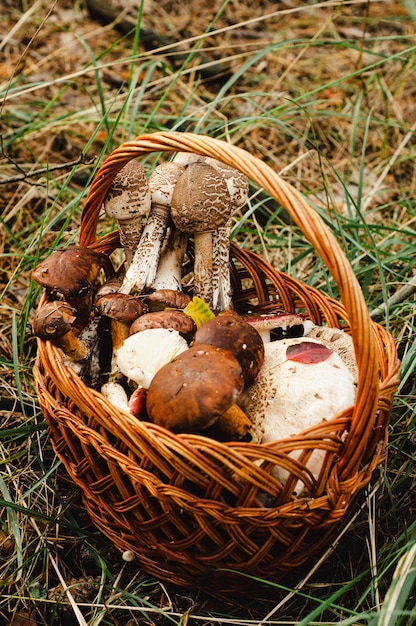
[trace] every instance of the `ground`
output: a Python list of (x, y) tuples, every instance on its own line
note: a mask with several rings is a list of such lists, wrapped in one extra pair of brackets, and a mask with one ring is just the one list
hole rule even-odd
[[(73, 610), (64, 603), (54, 605), (65, 585), (74, 585), (76, 603), (114, 599), (117, 589), (145, 594), (152, 607), (170, 609), (174, 620), (201, 613), (208, 622), (212, 611), (238, 619), (262, 620), (278, 603), (275, 595), (266, 592), (243, 607), (238, 601), (213, 600), (166, 587), (135, 571), (132, 564), (119, 565), (118, 554), (93, 531), (77, 494), (61, 469), (57, 470), (38, 407), (31, 374), (36, 348), (30, 327), (39, 293), (30, 282), (31, 270), (50, 248), (77, 241), (84, 198), (94, 169), (116, 146), (145, 132), (170, 129), (208, 134), (236, 144), (262, 159), (304, 194), (342, 243), (371, 310), (383, 304), (400, 287), (414, 280), (415, 170), (415, 63), (414, 44), (415, 10), (411, 2), (382, 1), (321, 2), (165, 1), (124, 2), (4, 0), (0, 17), (0, 123), (2, 146), (0, 165), (0, 407), (3, 420), (0, 516), (4, 537), (14, 536), (13, 545), (3, 543), (0, 566), (7, 584), (1, 589), (0, 622), (10, 624), (74, 624)], [(411, 466), (415, 426), (411, 408), (414, 397), (414, 300), (411, 294), (380, 318), (393, 332), (404, 365), (402, 382), (393, 413), (388, 464), (382, 470), (381, 497), (367, 496), (370, 510), (358, 517), (328, 564), (315, 576), (306, 568), (286, 581), (289, 589), (305, 579), (305, 597), (289, 596), (279, 589), (282, 606), (274, 617), (292, 621), (308, 614), (317, 603), (309, 598), (325, 598), (352, 578), (363, 579), (336, 605), (335, 599), (326, 613), (328, 621), (345, 618), (353, 612), (377, 609), (392, 575), (371, 577), (371, 568), (382, 569), (414, 520), (414, 471)], [(339, 291), (302, 232), (281, 207), (254, 186), (248, 215), (238, 215), (232, 231), (235, 241), (258, 252), (274, 266), (337, 297)], [(110, 610), (104, 618), (96, 607), (91, 623), (135, 624), (135, 611)], [(15, 545), (23, 545), (24, 566), (16, 576)], [(64, 526), (54, 528), (54, 515), (65, 510)], [(103, 219), (99, 226), (104, 233), (113, 226)], [(153, 162), (150, 157), (143, 162), (149, 169)], [(41, 517), (25, 515), (28, 508)], [(155, 623), (170, 620), (154, 616)], [(375, 545), (384, 558), (374, 555)], [(352, 539), (357, 545), (350, 557)]]

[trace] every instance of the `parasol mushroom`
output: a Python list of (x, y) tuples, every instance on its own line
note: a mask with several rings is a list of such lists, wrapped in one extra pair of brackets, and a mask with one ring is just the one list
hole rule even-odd
[(247, 177), (236, 169), (213, 158), (207, 157), (205, 162), (215, 168), (222, 176), (226, 183), (231, 202), (231, 213), (227, 222), (223, 225), (219, 226), (213, 235), (213, 258), (221, 261), (214, 264), (213, 271), (213, 309), (215, 312), (231, 308), (232, 304), (231, 296), (232, 292), (229, 267), (230, 245), (230, 235), (232, 223), (231, 214), (240, 208), (247, 202), (249, 189)]
[[(194, 267), (194, 295), (201, 297), (211, 309), (213, 304), (213, 271), (222, 275), (224, 271), (223, 266), (226, 261), (222, 258), (217, 259), (213, 257), (213, 232), (229, 222), (231, 211), (231, 202), (226, 182), (223, 177), (213, 166), (203, 162), (197, 161), (190, 164), (179, 178), (172, 195), (171, 212), (172, 219), (176, 227), (183, 232), (194, 235), (195, 254)], [(230, 271), (227, 262), (226, 272)]]
[(103, 208), (109, 217), (117, 220), (120, 232), (120, 241), (124, 249), (127, 265), (130, 265), (134, 253), (138, 245), (143, 227), (142, 220), (149, 214), (151, 203), (151, 198), (149, 186), (144, 169), (137, 161), (133, 160), (127, 163), (117, 174), (111, 184), (103, 203)]

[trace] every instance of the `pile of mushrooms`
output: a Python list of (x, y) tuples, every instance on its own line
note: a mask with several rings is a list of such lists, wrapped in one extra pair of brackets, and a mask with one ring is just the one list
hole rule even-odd
[[(178, 433), (199, 433), (224, 441), (243, 440), (269, 444), (294, 435), (336, 415), (355, 402), (356, 368), (350, 336), (337, 329), (319, 328), (300, 315), (279, 310), (265, 314), (247, 313), (240, 315), (233, 310), (229, 255), (232, 215), (248, 201), (248, 182), (240, 172), (211, 158), (181, 152), (172, 161), (157, 165), (147, 180), (143, 169), (135, 160), (129, 163), (117, 174), (102, 205), (108, 217), (117, 221), (125, 256), (123, 265), (115, 271), (108, 257), (77, 245), (55, 251), (33, 271), (33, 279), (45, 288), (45, 304), (37, 310), (33, 325), (34, 334), (43, 340), (53, 341), (63, 353), (66, 364), (74, 368), (86, 384), (98, 389), (115, 407)], [(183, 272), (190, 237), (193, 241), (193, 272), (184, 279)], [(317, 455), (308, 467), (313, 477), (319, 476), (322, 459)], [(285, 473), (276, 466), (274, 477), (284, 483)]]

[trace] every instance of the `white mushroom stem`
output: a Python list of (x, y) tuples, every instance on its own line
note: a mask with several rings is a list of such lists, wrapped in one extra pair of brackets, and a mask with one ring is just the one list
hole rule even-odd
[(156, 167), (149, 179), (149, 186), (151, 194), (151, 209), (139, 243), (134, 255), (130, 266), (127, 271), (119, 292), (130, 294), (134, 293), (140, 294), (146, 286), (151, 286), (154, 280), (165, 237), (171, 221), (170, 216), (170, 207), (172, 195), (176, 182), (184, 170), (183, 166), (169, 162), (165, 162)]
[(182, 291), (182, 286), (181, 282), (182, 276), (182, 265), (187, 245), (188, 235), (175, 228), (172, 228), (165, 247), (162, 251), (157, 269), (155, 278), (151, 285), (152, 289), (172, 289), (178, 291)]
[(108, 382), (102, 385), (101, 390), (102, 395), (117, 408), (123, 409), (124, 411), (129, 412), (128, 396), (122, 385), (116, 382)]
[(123, 281), (119, 291), (126, 294), (140, 294), (147, 284), (151, 285), (155, 277), (161, 249), (168, 226), (170, 217), (169, 210), (163, 207), (153, 205), (150, 212), (147, 222), (143, 230), (141, 238), (130, 265), (127, 270)]

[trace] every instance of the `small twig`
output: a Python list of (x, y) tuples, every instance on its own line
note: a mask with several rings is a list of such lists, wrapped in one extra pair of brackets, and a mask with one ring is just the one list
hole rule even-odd
[[(23, 170), (21, 174), (6, 179), (0, 180), (0, 184), (6, 184), (18, 182), (34, 178), (51, 172), (71, 169), (72, 167), (83, 164), (84, 165), (90, 165), (94, 163), (97, 157), (91, 157), (87, 158), (85, 154), (82, 153), (79, 158), (73, 161), (67, 163), (41, 168), (36, 170), (32, 172), (24, 172)], [(22, 169), (20, 166), (16, 166), (21, 170)]]
[(413, 276), (410, 280), (401, 287), (393, 294), (388, 298), (387, 302), (384, 302), (370, 313), (371, 318), (376, 320), (382, 318), (386, 312), (388, 310), (393, 306), (406, 300), (416, 292), (416, 276)]

